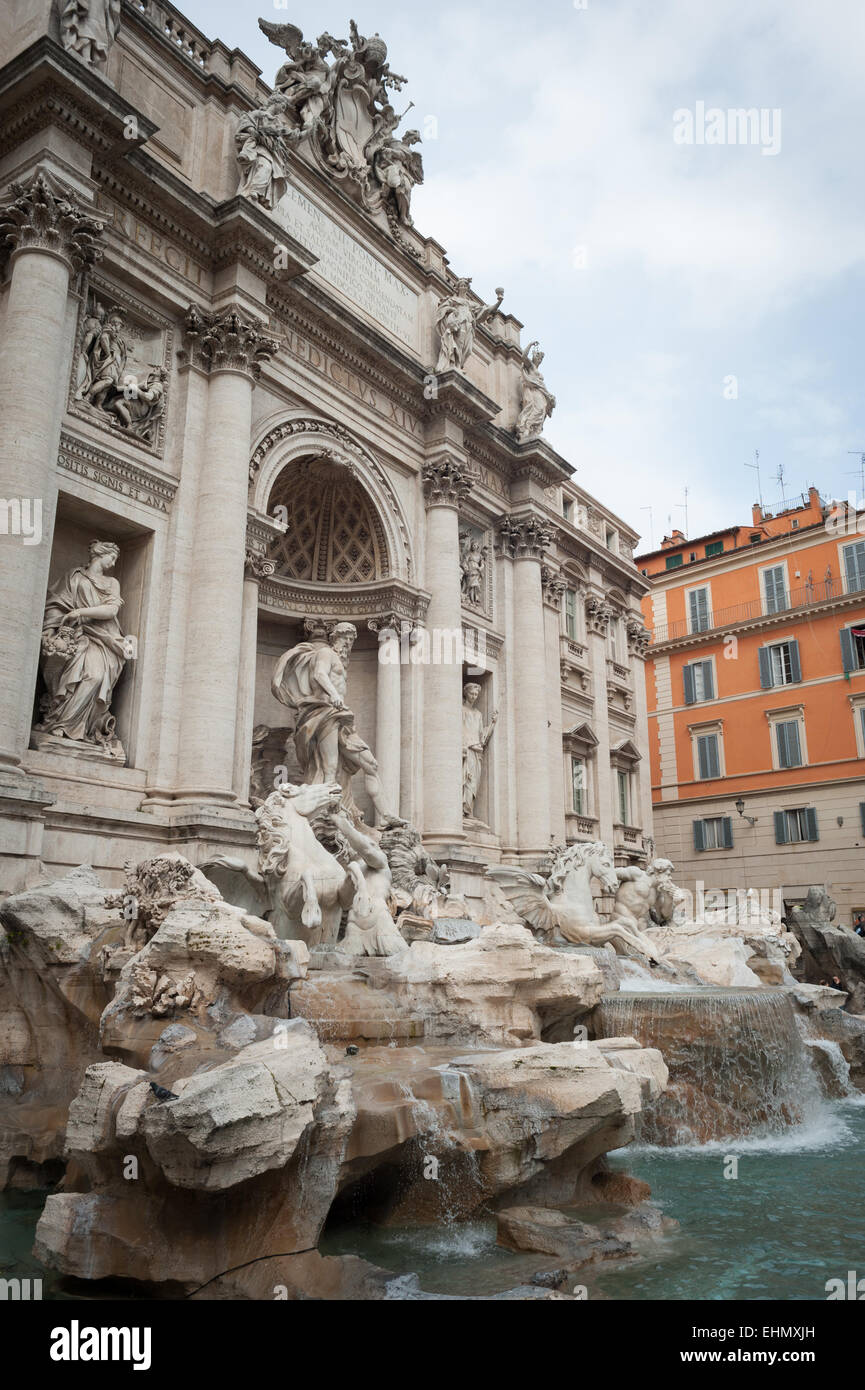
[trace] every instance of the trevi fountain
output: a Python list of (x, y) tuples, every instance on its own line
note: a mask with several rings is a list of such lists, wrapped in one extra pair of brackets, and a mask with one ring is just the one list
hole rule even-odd
[[(820, 889), (788, 920), (766, 894), (695, 904), (652, 839), (639, 581), (627, 526), (581, 489), (542, 433), (557, 403), (503, 298), (480, 299), (414, 225), (411, 190), (424, 179), (418, 130), (401, 133), (391, 97), (402, 86), (379, 35), (308, 39), (290, 23), (260, 22), (285, 59), (269, 88), (250, 59), (201, 34), (170, 3), (34, 3), (9, 7), (1, 116), (17, 147), (4, 165), (3, 488), (43, 500), (40, 543), (3, 536), (0, 758), (4, 893), (0, 911), (0, 1273), (58, 1300), (824, 1299), (827, 1278), (845, 1273), (864, 1232), (861, 1202), (840, 1234), (819, 1193), (849, 1189), (865, 1130), (865, 944), (838, 926)], [(457, 657), (435, 644), (442, 631), (459, 638)]]

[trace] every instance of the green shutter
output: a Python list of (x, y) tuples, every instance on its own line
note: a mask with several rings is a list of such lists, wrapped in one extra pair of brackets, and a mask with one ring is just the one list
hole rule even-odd
[(857, 669), (857, 666), (852, 635), (850, 628), (845, 628), (840, 631), (843, 671), (847, 674)]
[(860, 817), (863, 835), (865, 835), (865, 802), (861, 802), (863, 803), (859, 803)]
[(817, 823), (817, 814), (815, 808), (807, 808), (806, 811), (807, 836), (809, 841), (817, 841), (819, 838)]
[(702, 851), (705, 849), (704, 826), (702, 820), (694, 820), (693, 826), (694, 847), (696, 851)]
[(778, 811), (774, 813), (774, 819), (776, 843), (780, 845), (788, 843), (786, 829), (786, 817), (784, 811)]
[(732, 821), (731, 816), (723, 817), (723, 848), (732, 848), (733, 844)]
[(694, 704), (696, 700), (693, 668), (690, 664), (686, 664), (683, 669), (684, 698), (686, 706)]
[(773, 684), (769, 649), (766, 647), (761, 647), (758, 652), (759, 659), (760, 679), (761, 688), (766, 689), (772, 688)]
[(791, 678), (793, 683), (801, 682), (802, 678), (799, 644), (797, 640), (793, 640), (788, 643), (790, 656), (791, 670)]
[(714, 700), (715, 696), (713, 669), (711, 660), (702, 662), (703, 668), (704, 695), (706, 700)]

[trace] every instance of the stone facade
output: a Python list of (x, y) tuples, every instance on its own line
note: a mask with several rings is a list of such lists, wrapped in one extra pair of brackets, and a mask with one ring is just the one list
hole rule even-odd
[[(641, 600), (647, 586), (633, 568), (634, 532), (582, 489), (540, 432), (555, 404), (515, 318), (452, 277), (442, 247), (417, 231), (409, 211), (411, 188), (423, 175), (412, 132), (396, 137), (384, 94), (396, 83), (376, 37), (299, 60), (289, 40), (274, 96), (249, 58), (202, 34), (168, 3), (91, 5), (93, 24), (69, 28), (45, 0), (34, 0), (0, 17), (5, 66), (0, 77), (4, 254), (0, 347), (0, 488), (7, 514), (0, 540), (0, 629), (5, 671), (0, 707), (1, 891), (10, 892), (84, 862), (119, 886), (124, 863), (178, 850), (196, 864), (217, 853), (255, 859), (255, 821), (249, 798), (254, 735), (262, 784), (293, 772), (287, 713), (270, 692), (275, 661), (314, 625), (355, 624), (346, 699), (377, 758), (384, 799), (419, 829), (457, 891), (478, 899), (486, 864), (541, 865), (553, 844), (605, 839), (622, 865), (652, 856)], [(72, 598), (50, 632), (45, 599), (69, 576), (86, 573), (92, 541), (116, 551), (111, 591), (116, 618)], [(499, 712), (464, 816), (463, 689), (477, 683), (484, 727)], [(58, 681), (73, 704), (101, 698), (101, 742), (64, 737), (48, 707)], [(303, 64), (329, 69), (339, 102), (318, 119)], [(113, 681), (97, 692), (111, 621), (120, 625)], [(374, 133), (366, 147), (348, 136), (367, 119)], [(360, 787), (355, 793), (368, 822), (375, 819)]]

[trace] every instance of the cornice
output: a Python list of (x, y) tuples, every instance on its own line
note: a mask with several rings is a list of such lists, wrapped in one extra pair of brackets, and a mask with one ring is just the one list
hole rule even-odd
[(648, 657), (667, 654), (677, 650), (687, 650), (723, 641), (726, 636), (732, 633), (738, 637), (748, 633), (774, 629), (796, 627), (803, 621), (835, 612), (845, 612), (852, 608), (861, 607), (865, 604), (865, 591), (856, 591), (849, 594), (837, 595), (818, 603), (793, 609), (787, 609), (775, 614), (756, 615), (752, 618), (734, 620), (722, 626), (695, 633), (689, 633), (657, 643), (652, 643), (647, 653)]
[(115, 499), (120, 496), (142, 503), (165, 514), (169, 512), (178, 487), (177, 480), (143, 461), (133, 462), (76, 437), (64, 430), (61, 435), (58, 457), (58, 467), (65, 472), (81, 477), (105, 490), (107, 497)]
[(392, 579), (365, 585), (326, 585), (287, 580), (278, 576), (261, 580), (259, 600), (261, 606), (271, 611), (304, 617), (310, 614), (365, 622), (378, 617), (396, 615), (409, 622), (424, 623), (431, 595), (400, 580)]

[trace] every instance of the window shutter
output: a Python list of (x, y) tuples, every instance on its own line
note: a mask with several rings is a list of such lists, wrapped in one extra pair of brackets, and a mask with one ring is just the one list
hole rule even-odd
[(720, 773), (719, 744), (717, 736), (712, 736), (710, 742), (710, 776), (714, 777), (718, 777)]
[(784, 811), (778, 811), (774, 813), (775, 832), (776, 842), (779, 845), (787, 843), (786, 824), (786, 817)]
[(770, 658), (770, 653), (768, 647), (761, 647), (758, 652), (759, 659), (760, 677), (761, 688), (766, 689), (772, 688), (773, 682)]
[(696, 851), (703, 851), (705, 848), (705, 842), (704, 825), (702, 820), (694, 820), (693, 825), (694, 847)]
[(865, 802), (859, 803), (861, 826), (862, 824), (862, 832), (865, 836)]
[(817, 823), (817, 814), (815, 808), (807, 808), (806, 811), (807, 836), (809, 841), (817, 841), (819, 838)]
[(715, 697), (712, 661), (703, 661), (703, 677), (705, 698), (712, 701)]
[(797, 640), (791, 640), (788, 644), (790, 657), (791, 673), (791, 682), (796, 683), (801, 682), (802, 677), (799, 644)]
[(731, 817), (723, 817), (723, 848), (732, 848), (733, 844), (732, 821)]
[(786, 725), (787, 745), (788, 767), (798, 767), (802, 764), (800, 737), (799, 724), (790, 722)]
[(693, 667), (690, 665), (685, 665), (683, 669), (684, 691), (684, 698), (686, 706), (694, 704), (696, 700)]
[(763, 572), (766, 611), (771, 614), (782, 611), (787, 607), (786, 584), (786, 570), (784, 566), (777, 566)]
[(691, 631), (698, 632), (707, 630), (709, 626), (708, 613), (708, 590), (704, 589), (692, 590), (689, 596), (691, 623)]
[(775, 724), (775, 731), (779, 768), (786, 768), (790, 766), (788, 752), (787, 725), (783, 724)]
[(844, 548), (844, 556), (848, 591), (860, 590), (865, 587), (865, 542), (859, 541)]
[(843, 669), (846, 674), (856, 670), (856, 663), (853, 640), (850, 629), (845, 628), (840, 631), (840, 635)]

